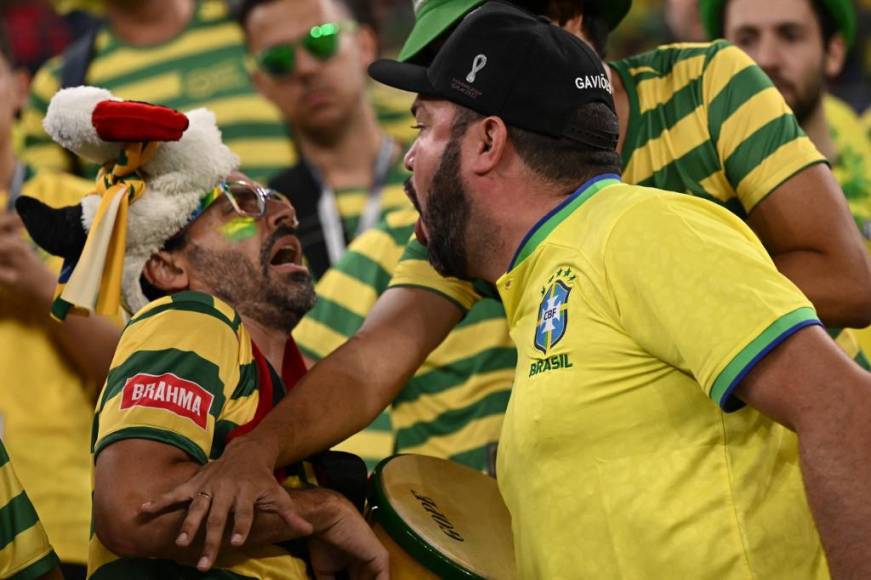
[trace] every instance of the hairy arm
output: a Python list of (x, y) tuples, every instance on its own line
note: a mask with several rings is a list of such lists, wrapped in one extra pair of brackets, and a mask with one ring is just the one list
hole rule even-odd
[[(187, 502), (169, 507), (153, 515), (142, 515), (138, 509), (145, 499), (167, 490), (191, 477), (199, 467), (186, 453), (172, 446), (150, 440), (128, 439), (110, 445), (98, 455), (95, 469), (94, 522), (95, 533), (107, 548), (120, 556), (170, 559), (206, 570), (214, 561), (200, 558), (203, 549), (204, 533), (192, 533), (181, 527), (187, 508)], [(348, 502), (333, 492), (323, 489), (287, 491), (285, 495), (294, 509), (282, 511), (275, 505), (259, 504), (256, 512), (241, 510), (237, 516), (251, 518), (251, 532), (244, 540), (238, 536), (222, 538), (222, 544), (236, 547), (274, 543), (312, 534), (312, 538), (340, 553), (346, 560), (364, 568), (374, 576), (386, 570), (386, 554), (362, 518)], [(193, 504), (209, 504), (212, 499), (201, 494), (190, 499)]]
[(801, 465), (808, 499), (825, 549), (833, 578), (871, 578), (871, 504), (868, 500), (871, 488), (871, 377), (840, 351), (820, 327), (810, 327), (799, 331), (758, 363), (734, 392), (738, 397), (764, 414), (798, 433)]
[(801, 171), (786, 181), (754, 207), (748, 218), (748, 223), (766, 247), (779, 270), (798, 286), (811, 301), (823, 322), (832, 327), (863, 327), (871, 323), (871, 264), (858, 231), (850, 215), (843, 193), (828, 168), (821, 163)]

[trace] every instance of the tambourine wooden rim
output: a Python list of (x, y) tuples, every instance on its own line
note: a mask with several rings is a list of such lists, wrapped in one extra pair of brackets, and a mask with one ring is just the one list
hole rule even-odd
[(443, 578), (465, 578), (479, 580), (485, 579), (461, 564), (438, 551), (412, 529), (391, 505), (381, 484), (383, 480), (383, 471), (386, 465), (392, 460), (404, 455), (400, 454), (386, 458), (377, 465), (371, 477), (373, 482), (369, 508), (375, 511), (377, 521), (397, 544), (413, 558), (439, 576)]

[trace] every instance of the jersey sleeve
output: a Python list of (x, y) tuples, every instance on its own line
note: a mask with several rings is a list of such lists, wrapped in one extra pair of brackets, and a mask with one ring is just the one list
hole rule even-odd
[(38, 578), (46, 574), (60, 563), (50, 544), (44, 529), (32, 504), (17, 477), (4, 446), (0, 442), (0, 577), (28, 580)]
[(215, 426), (227, 399), (231, 397), (240, 379), (240, 344), (237, 332), (240, 320), (233, 310), (208, 296), (185, 293), (187, 297), (168, 297), (152, 303), (131, 320), (122, 334), (96, 413), (93, 452), (95, 456), (107, 446), (122, 439), (135, 438), (155, 440), (179, 448), (201, 463), (205, 463), (211, 452)]
[(721, 169), (717, 177), (734, 193), (747, 213), (771, 192), (803, 168), (826, 161), (803, 131), (780, 93), (765, 74), (746, 53), (725, 41), (713, 42), (705, 64), (702, 87), (704, 103), (707, 110), (709, 129), (719, 157)]
[(820, 323), (808, 299), (784, 276), (778, 272), (761, 244), (743, 222), (724, 209), (710, 202), (676, 194), (644, 200), (626, 211), (617, 222), (608, 240), (604, 254), (604, 264), (617, 318), (624, 329), (643, 349), (663, 361), (693, 376), (707, 395), (725, 410), (740, 408), (740, 402), (731, 398), (731, 393), (753, 366), (775, 347), (799, 329)]
[(24, 140), (24, 148), (20, 156), (21, 160), (38, 172), (43, 170), (68, 172), (72, 170), (69, 156), (60, 145), (56, 144), (43, 129), (42, 123), (47, 111), (50, 100), (60, 88), (59, 78), (61, 62), (61, 57), (56, 57), (45, 64), (38, 70), (31, 84), (29, 97), (22, 111), (20, 125)]
[(390, 282), (389, 288), (407, 287), (424, 289), (441, 295), (456, 304), (463, 312), (467, 312), (482, 298), (475, 289), (473, 283), (455, 278), (441, 276), (428, 261), (427, 250), (413, 235), (408, 243)]
[(359, 329), (372, 306), (387, 287), (413, 228), (417, 214), (412, 210), (401, 210), (388, 214), (379, 225), (363, 233), (352, 242), (343, 256), (333, 267), (328, 270), (316, 286), (318, 298), (317, 304), (300, 322), (293, 332), (294, 338), (305, 356), (314, 362), (326, 356), (340, 346)]

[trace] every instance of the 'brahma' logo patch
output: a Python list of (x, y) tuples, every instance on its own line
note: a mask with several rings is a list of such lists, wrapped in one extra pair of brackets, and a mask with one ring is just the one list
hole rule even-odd
[(198, 384), (181, 378), (172, 373), (165, 373), (161, 375), (153, 375), (145, 373), (140, 373), (127, 380), (123, 389), (121, 409), (126, 409), (138, 406), (163, 409), (183, 417), (188, 418), (205, 430), (214, 396)]

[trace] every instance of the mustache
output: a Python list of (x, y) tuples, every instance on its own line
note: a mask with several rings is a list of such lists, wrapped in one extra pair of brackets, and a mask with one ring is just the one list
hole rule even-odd
[(270, 256), (275, 245), (280, 238), (296, 234), (296, 230), (297, 229), (285, 224), (280, 224), (266, 240), (260, 254), (261, 265), (264, 271), (268, 270), (270, 260)]
[(420, 215), (421, 210), (418, 198), (417, 192), (413, 184), (411, 177), (410, 177), (405, 180), (403, 187), (406, 195), (411, 201), (414, 206)]

